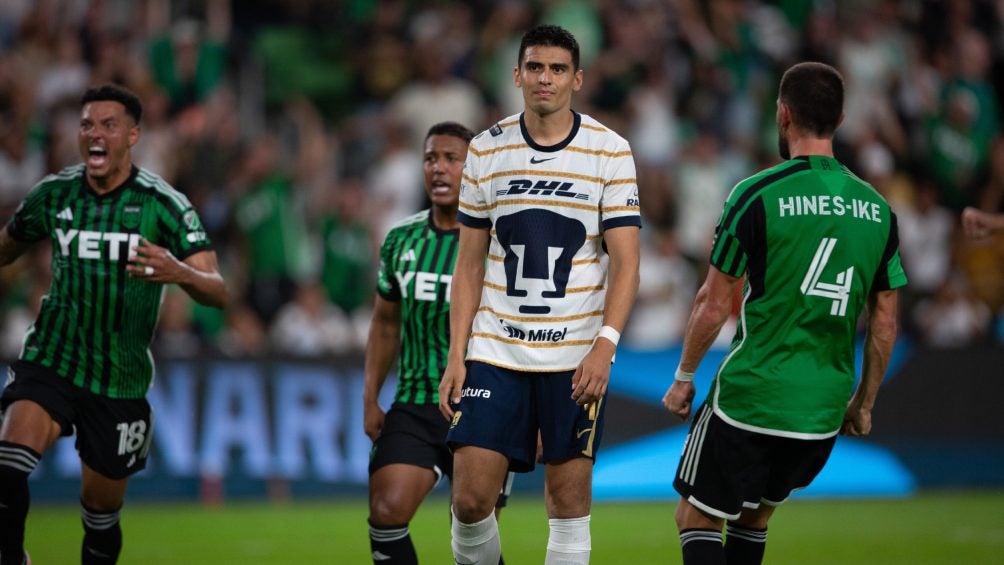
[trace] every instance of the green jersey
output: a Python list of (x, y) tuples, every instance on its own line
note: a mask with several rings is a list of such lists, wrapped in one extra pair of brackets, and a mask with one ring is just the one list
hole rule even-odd
[(755, 432), (805, 439), (828, 438), (839, 431), (855, 378), (854, 342), (858, 318), (870, 293), (905, 286), (906, 277), (900, 263), (896, 217), (880, 194), (833, 158), (815, 156), (794, 158), (740, 182), (728, 197), (716, 230), (710, 262), (723, 273), (736, 277), (746, 275), (739, 324), (730, 350), (719, 369), (709, 397), (717, 414), (732, 425)]
[(377, 290), (384, 299), (401, 303), (401, 348), (395, 401), (416, 404), (438, 404), (438, 385), (446, 365), (449, 346), (449, 301), (453, 270), (459, 242), (459, 230), (440, 230), (434, 225), (429, 209), (400, 221), (389, 232), (381, 248), (380, 255), (381, 265), (378, 273)]
[(26, 336), (19, 360), (43, 366), (96, 394), (114, 398), (142, 398), (153, 379), (153, 363), (149, 350), (165, 286), (131, 277), (125, 270), (133, 248), (142, 238), (168, 249), (179, 260), (210, 247), (210, 242), (189, 200), (152, 172), (134, 167), (128, 180), (112, 191), (99, 196), (86, 183), (82, 164), (44, 178), (28, 195), (7, 226), (10, 237), (23, 242), (52, 241), (52, 284), (42, 301), (39, 314)]

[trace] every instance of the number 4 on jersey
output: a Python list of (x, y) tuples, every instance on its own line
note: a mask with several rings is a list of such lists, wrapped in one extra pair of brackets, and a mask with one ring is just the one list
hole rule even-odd
[(831, 254), (837, 242), (837, 238), (823, 238), (801, 285), (801, 292), (808, 296), (817, 296), (833, 300), (830, 311), (830, 315), (839, 316), (845, 315), (853, 278), (854, 266), (850, 267), (838, 274), (835, 283), (820, 282), (819, 279), (825, 269)]

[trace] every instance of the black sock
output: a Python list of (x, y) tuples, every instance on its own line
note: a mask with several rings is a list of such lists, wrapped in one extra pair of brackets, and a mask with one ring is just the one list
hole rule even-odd
[(721, 531), (695, 528), (682, 530), (680, 537), (684, 565), (722, 565), (726, 563)]
[(418, 561), (408, 528), (408, 524), (398, 525), (377, 525), (369, 521), (370, 526), (369, 533), (373, 562), (378, 565), (417, 565)]
[(741, 526), (729, 523), (726, 529), (726, 539), (725, 546), (726, 564), (731, 565), (761, 565), (764, 556), (767, 534), (767, 528), (760, 529)]
[(24, 541), (25, 523), (30, 503), (28, 477), (37, 465), (40, 455), (28, 447), (10, 442), (0, 441), (0, 565), (22, 565), (24, 558)]
[(119, 520), (119, 511), (102, 512), (90, 509), (82, 504), (81, 516), (85, 533), (81, 549), (81, 565), (112, 565), (116, 563), (122, 546), (122, 533)]
[(498, 565), (505, 565), (504, 558), (500, 553), (500, 557)]

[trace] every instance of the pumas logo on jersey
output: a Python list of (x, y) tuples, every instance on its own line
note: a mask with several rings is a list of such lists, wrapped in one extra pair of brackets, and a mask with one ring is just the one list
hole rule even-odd
[(496, 197), (509, 196), (540, 195), (541, 196), (553, 196), (583, 200), (588, 200), (589, 195), (584, 193), (578, 193), (571, 190), (575, 183), (570, 182), (539, 180), (535, 182), (528, 179), (514, 179), (509, 181), (507, 188), (500, 189), (496, 191)]
[(73, 213), (70, 207), (65, 208), (56, 215), (56, 219), (67, 221), (72, 221), (74, 218)]

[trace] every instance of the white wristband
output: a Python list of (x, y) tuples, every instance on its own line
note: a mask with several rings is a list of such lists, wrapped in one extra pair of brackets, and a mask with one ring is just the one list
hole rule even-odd
[(620, 333), (612, 327), (604, 325), (606, 326), (602, 326), (597, 335), (597, 338), (602, 337), (607, 339), (613, 343), (615, 347), (618, 345), (620, 337)]
[(675, 374), (675, 380), (682, 382), (692, 382), (694, 378), (695, 372), (686, 372), (678, 367)]

